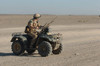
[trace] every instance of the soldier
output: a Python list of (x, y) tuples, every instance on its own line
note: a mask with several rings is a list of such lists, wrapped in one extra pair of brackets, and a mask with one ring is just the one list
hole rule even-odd
[(35, 41), (37, 37), (37, 33), (36, 29), (39, 29), (40, 25), (38, 22), (38, 19), (42, 16), (39, 14), (34, 14), (33, 17), (34, 18), (29, 21), (27, 27), (26, 25), (25, 33), (26, 33), (31, 37), (32, 37), (31, 43), (30, 44), (30, 48), (32, 48), (34, 43), (35, 43)]

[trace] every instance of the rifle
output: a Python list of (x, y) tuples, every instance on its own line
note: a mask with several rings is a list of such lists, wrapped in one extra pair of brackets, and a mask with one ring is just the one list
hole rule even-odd
[(50, 24), (54, 22), (54, 20), (58, 17), (56, 16), (52, 21), (47, 24), (47, 23), (43, 26), (46, 27), (50, 25)]
[(43, 26), (42, 31), (46, 28), (49, 27), (50, 24), (54, 22), (54, 20), (58, 17), (56, 16), (51, 22), (47, 23)]

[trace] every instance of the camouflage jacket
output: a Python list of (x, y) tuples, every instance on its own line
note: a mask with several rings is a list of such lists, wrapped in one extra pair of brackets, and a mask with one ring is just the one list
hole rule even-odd
[(37, 20), (36, 22), (34, 19), (31, 19), (28, 23), (27, 27), (26, 25), (25, 33), (36, 33), (36, 29), (38, 29), (40, 25)]

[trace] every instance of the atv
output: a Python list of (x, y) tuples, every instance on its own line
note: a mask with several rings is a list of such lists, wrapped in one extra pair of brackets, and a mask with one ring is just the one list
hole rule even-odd
[(58, 33), (59, 34), (50, 34), (49, 30), (49, 26), (50, 22), (49, 24), (45, 24), (39, 32), (39, 34), (34, 44), (33, 43), (33, 48), (28, 47), (30, 46), (30, 41), (32, 38), (25, 33), (13, 33), (12, 36), (13, 36), (11, 40), (12, 44), (11, 46), (12, 52), (16, 55), (23, 55), (25, 51), (29, 53), (27, 54), (32, 54), (33, 53), (37, 50), (39, 54), (43, 57), (49, 56), (49, 55), (53, 53), (54, 54), (60, 54), (62, 50), (62, 45), (61, 40), (62, 42), (61, 38), (62, 40), (62, 34)]

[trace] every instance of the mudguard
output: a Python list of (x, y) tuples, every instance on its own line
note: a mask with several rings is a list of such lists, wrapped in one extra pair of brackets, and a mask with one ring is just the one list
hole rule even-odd
[(11, 40), (11, 42), (13, 42), (17, 40), (18, 40), (24, 43), (24, 44), (28, 44), (26, 43), (28, 42), (26, 37), (24, 36), (14, 36)]
[(56, 42), (56, 41), (53, 37), (46, 35), (42, 35), (41, 34), (40, 39), (43, 39), (50, 42)]

